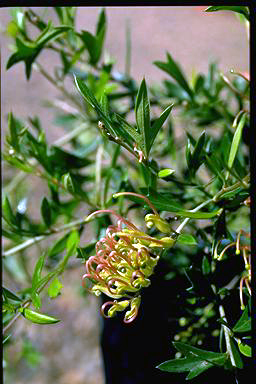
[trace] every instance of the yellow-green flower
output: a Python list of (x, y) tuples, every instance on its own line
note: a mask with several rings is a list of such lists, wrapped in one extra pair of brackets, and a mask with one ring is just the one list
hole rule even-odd
[(160, 257), (153, 252), (154, 248), (167, 248), (173, 245), (176, 240), (176, 236), (159, 239), (152, 237), (141, 231), (133, 224), (112, 210), (99, 210), (90, 215), (88, 219), (97, 214), (104, 213), (110, 213), (118, 217), (117, 224), (108, 226), (105, 236), (96, 243), (96, 255), (89, 258), (85, 265), (86, 269), (86, 273), (83, 277), (83, 282), (90, 281), (92, 286), (87, 288), (97, 296), (103, 293), (115, 300), (104, 303), (101, 310), (102, 314), (106, 317), (113, 317), (117, 312), (127, 310), (123, 321), (127, 323), (132, 321), (136, 318), (140, 304), (140, 293), (141, 289), (149, 286), (151, 282), (149, 278), (153, 273), (155, 267)]

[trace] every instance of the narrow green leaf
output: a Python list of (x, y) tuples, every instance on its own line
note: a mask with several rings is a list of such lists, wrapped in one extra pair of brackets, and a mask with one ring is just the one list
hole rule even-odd
[(159, 61), (155, 61), (154, 64), (161, 69), (166, 72), (177, 81), (177, 82), (187, 93), (192, 99), (194, 95), (180, 67), (177, 62), (176, 63), (168, 52), (167, 53), (167, 63), (166, 63)]
[(11, 143), (12, 147), (19, 151), (20, 147), (19, 142), (18, 133), (16, 125), (16, 122), (13, 116), (12, 112), (11, 111), (8, 115), (8, 127), (10, 132), (11, 138)]
[(104, 8), (100, 10), (99, 17), (97, 23), (96, 32), (96, 36), (99, 36), (100, 32), (101, 34), (102, 29), (105, 29), (106, 27), (106, 15), (105, 10)]
[(147, 159), (149, 153), (150, 145), (150, 110), (149, 99), (148, 99), (146, 83), (145, 79), (143, 79), (141, 83), (137, 94), (135, 106), (135, 114), (138, 131), (143, 138), (143, 151)]
[(204, 256), (202, 262), (202, 271), (204, 275), (208, 275), (211, 271), (211, 266), (209, 261), (207, 257), (208, 256)]
[(26, 319), (34, 323), (43, 325), (44, 324), (51, 324), (59, 322), (60, 320), (48, 315), (42, 314), (27, 308), (20, 308), (19, 310)]
[(85, 260), (87, 260), (93, 251), (95, 251), (95, 248), (96, 242), (94, 242), (89, 244), (84, 247), (78, 247), (77, 250), (77, 258), (81, 258)]
[(16, 218), (12, 210), (9, 200), (7, 196), (5, 196), (3, 201), (2, 208), (2, 214), (4, 218), (8, 223), (12, 225), (16, 225)]
[(50, 258), (55, 256), (60, 253), (64, 251), (66, 247), (66, 243), (69, 235), (69, 232), (62, 237), (57, 240), (49, 251), (48, 253), (48, 257)]
[(177, 243), (183, 244), (186, 245), (197, 245), (197, 242), (195, 238), (190, 234), (180, 234), (177, 239)]
[[(203, 131), (196, 143), (192, 145), (194, 145), (194, 149), (192, 153), (190, 153), (190, 141), (189, 139), (188, 139), (186, 151), (187, 161), (190, 173), (194, 175), (200, 166), (203, 162), (205, 158), (204, 153), (205, 153), (204, 149), (205, 141), (205, 131)], [(190, 134), (189, 136), (190, 139), (192, 138)]]
[(150, 150), (159, 131), (168, 117), (173, 107), (173, 104), (172, 104), (165, 109), (159, 117), (160, 118), (156, 119), (150, 129), (149, 136), (149, 150)]
[(187, 376), (186, 375), (186, 380), (190, 380), (199, 375), (206, 370), (214, 366), (214, 365), (206, 361), (201, 361), (197, 366), (192, 369), (191, 370)]
[(160, 364), (156, 367), (162, 371), (171, 372), (185, 372), (197, 367), (202, 361), (202, 359), (197, 357), (191, 356), (190, 357), (182, 358), (175, 359), (166, 361)]
[(201, 359), (212, 363), (216, 365), (223, 366), (227, 360), (228, 356), (227, 357), (227, 353), (219, 353), (200, 349), (184, 343), (180, 342), (173, 342), (173, 344), (178, 351), (179, 351), (186, 356), (190, 357), (192, 355)]
[(100, 106), (92, 92), (90, 90), (82, 80), (78, 77), (74, 75), (75, 83), (77, 88), (81, 94), (85, 99), (91, 106), (93, 108), (98, 112), (101, 110)]
[(75, 83), (77, 88), (80, 93), (96, 112), (98, 114), (99, 118), (101, 118), (106, 126), (107, 130), (114, 136), (118, 135), (114, 129), (109, 118), (105, 115), (103, 110), (100, 105), (91, 91), (82, 80), (74, 75)]
[(235, 157), (237, 153), (238, 149), (242, 134), (243, 129), (245, 125), (247, 116), (247, 113), (244, 113), (240, 120), (234, 135), (233, 138), (229, 154), (228, 165), (229, 168), (232, 168)]
[(132, 147), (133, 148), (134, 143), (136, 143), (140, 149), (141, 148), (143, 147), (143, 139), (142, 137), (136, 129), (126, 121), (123, 117), (116, 113), (114, 113), (114, 119), (118, 122), (121, 129), (120, 131), (120, 129), (116, 132), (118, 132), (120, 137), (128, 141)]
[(64, 26), (52, 27), (50, 23), (50, 21), (48, 25), (48, 26), (36, 40), (35, 42), (37, 46), (38, 47), (42, 48), (44, 45), (50, 41), (52, 41), (58, 37), (62, 34), (66, 32), (72, 28), (73, 27), (68, 26)]
[(237, 348), (232, 339), (230, 339), (230, 346), (234, 360), (235, 366), (238, 368), (242, 369), (243, 367), (243, 362), (241, 358), (240, 354)]
[(51, 207), (46, 197), (44, 197), (41, 204), (41, 212), (44, 222), (48, 228), (50, 226), (52, 222), (52, 218)]
[(96, 32), (96, 64), (100, 59), (102, 54), (102, 50), (105, 38), (107, 25), (106, 20), (106, 16), (105, 11), (103, 8), (100, 13), (97, 25)]
[(63, 265), (65, 265), (71, 256), (75, 254), (76, 248), (77, 248), (80, 241), (80, 239), (79, 234), (77, 230), (72, 230), (69, 235), (66, 245), (66, 254), (63, 260)]
[(185, 101), (190, 101), (190, 97), (188, 93), (178, 84), (170, 81), (168, 80), (164, 80), (163, 82), (166, 88), (168, 97), (177, 99), (178, 101), (182, 101), (187, 100)]
[(31, 74), (32, 65), (36, 58), (42, 50), (45, 44), (51, 40), (55, 39), (56, 37), (70, 29), (70, 27), (66, 26), (62, 26), (54, 28), (50, 31), (51, 25), (50, 22), (45, 29), (38, 37), (34, 42), (27, 41), (19, 37), (16, 38), (16, 43), (17, 51), (12, 54), (9, 58), (7, 62), (6, 69), (8, 69), (20, 61), (24, 61), (25, 65), (26, 75), (28, 81)]
[(41, 299), (38, 293), (37, 292), (33, 292), (31, 295), (32, 303), (35, 307), (36, 309), (40, 309), (41, 305)]
[(191, 149), (191, 142), (189, 136), (187, 139), (186, 145), (186, 149), (185, 151), (187, 164), (188, 168), (190, 168), (192, 160)]
[[(157, 210), (159, 210), (173, 213), (177, 216), (192, 218), (197, 219), (209, 219), (214, 217), (220, 213), (221, 209), (209, 212), (203, 212), (199, 211), (193, 212), (193, 210), (184, 210), (181, 205), (181, 204), (177, 202), (172, 200), (171, 196), (167, 194), (164, 195), (150, 188), (150, 192), (146, 195)], [(127, 196), (128, 199), (136, 202), (142, 204), (141, 200), (136, 197), (132, 196)], [(141, 192), (145, 194), (148, 192), (142, 188)], [(150, 208), (146, 203), (143, 204)]]
[(96, 44), (97, 44), (96, 39), (90, 32), (82, 30), (80, 35), (79, 36), (83, 42), (89, 54), (90, 58), (90, 63), (92, 64), (96, 64), (97, 60), (97, 56), (96, 51), (97, 51)]
[(109, 108), (109, 104), (107, 96), (105, 92), (104, 92), (101, 98), (100, 103), (103, 113), (108, 117), (110, 117)]
[(248, 305), (243, 312), (240, 318), (237, 322), (233, 328), (233, 332), (246, 332), (251, 331), (251, 319), (249, 316), (249, 312)]
[(12, 300), (15, 301), (19, 302), (22, 301), (21, 298), (18, 297), (18, 296), (8, 289), (4, 287), (2, 287), (2, 291), (3, 293), (7, 298)]
[(32, 281), (32, 291), (34, 291), (37, 289), (38, 283), (39, 283), (41, 279), (41, 275), (42, 271), (45, 261), (45, 254), (44, 252), (39, 258), (36, 264), (33, 272)]
[(26, 163), (20, 159), (16, 157), (11, 156), (13, 155), (8, 155), (4, 154), (3, 156), (5, 161), (6, 161), (11, 165), (27, 173), (32, 173), (34, 170), (32, 166), (27, 163)]

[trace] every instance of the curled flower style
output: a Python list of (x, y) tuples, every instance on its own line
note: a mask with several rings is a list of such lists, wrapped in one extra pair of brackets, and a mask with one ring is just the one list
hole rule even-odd
[(229, 248), (235, 247), (235, 254), (238, 255), (242, 254), (243, 257), (245, 270), (244, 270), (240, 279), (239, 292), (240, 301), (241, 309), (245, 309), (243, 294), (243, 289), (244, 283), (250, 296), (251, 294), (251, 288), (250, 284), (251, 280), (251, 248), (250, 244), (241, 244), (241, 235), (243, 234), (246, 238), (250, 238), (250, 234), (242, 230), (240, 230), (237, 235), (236, 241), (231, 243), (224, 247), (220, 254), (218, 254), (218, 248), (220, 241), (217, 244), (214, 251), (214, 258), (218, 260), (222, 260), (226, 252)]
[(105, 302), (100, 310), (103, 316), (109, 318), (115, 316), (118, 312), (126, 310), (124, 321), (126, 323), (132, 322), (137, 316), (141, 300), (140, 292), (142, 288), (148, 287), (151, 283), (149, 278), (153, 273), (155, 267), (160, 257), (152, 252), (154, 248), (166, 248), (175, 244), (177, 234), (175, 234), (171, 237), (167, 237), (160, 239), (153, 238), (140, 230), (132, 223), (115, 212), (111, 210), (98, 210), (87, 217), (88, 222), (92, 216), (103, 213), (111, 213), (117, 217), (117, 224), (108, 226), (105, 236), (96, 243), (96, 255), (89, 258), (85, 263), (86, 273), (83, 277), (83, 284), (89, 291), (97, 296), (103, 293), (115, 300)]

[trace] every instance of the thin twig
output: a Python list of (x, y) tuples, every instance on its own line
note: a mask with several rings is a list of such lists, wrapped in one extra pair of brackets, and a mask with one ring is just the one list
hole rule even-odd
[(12, 255), (18, 252), (27, 248), (36, 243), (41, 241), (47, 237), (51, 235), (65, 231), (71, 228), (79, 226), (85, 223), (86, 223), (86, 218), (82, 218), (82, 219), (77, 220), (57, 228), (51, 228), (48, 233), (38, 236), (31, 238), (20, 244), (8, 250), (3, 252), (3, 257), (11, 256)]

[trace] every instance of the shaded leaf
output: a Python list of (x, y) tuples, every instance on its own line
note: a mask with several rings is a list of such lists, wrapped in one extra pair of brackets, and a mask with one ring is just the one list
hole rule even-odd
[(234, 361), (235, 366), (238, 368), (242, 369), (243, 367), (243, 362), (241, 358), (240, 354), (235, 344), (234, 343), (233, 339), (230, 339), (230, 346), (232, 353)]
[(2, 287), (2, 292), (4, 296), (8, 299), (12, 299), (11, 300), (19, 302), (23, 300), (22, 299), (18, 297), (18, 296), (8, 289), (4, 287)]
[(172, 76), (177, 82), (187, 93), (192, 99), (194, 97), (193, 92), (188, 84), (188, 83), (180, 67), (177, 62), (176, 63), (168, 52), (167, 53), (167, 63), (166, 63), (159, 61), (155, 61), (154, 64), (158, 67)]
[[(202, 361), (202, 359), (198, 357), (190, 356), (191, 357), (181, 358), (166, 361), (160, 364), (155, 368), (157, 368), (163, 371), (170, 372), (184, 372), (192, 370), (194, 368), (198, 367), (198, 366)], [(214, 365), (207, 363), (209, 364), (209, 368)]]
[(227, 360), (228, 358), (227, 353), (219, 353), (200, 349), (190, 345), (180, 342), (173, 342), (173, 344), (177, 350), (186, 356), (190, 357), (192, 355), (201, 358), (201, 359), (212, 363), (216, 365), (223, 366)]
[(87, 260), (93, 251), (95, 251), (95, 248), (96, 242), (94, 242), (89, 244), (84, 247), (78, 247), (77, 250), (77, 258), (81, 258), (85, 260)]
[(16, 218), (12, 210), (9, 200), (7, 196), (5, 196), (2, 205), (2, 214), (4, 218), (8, 223), (12, 225), (16, 225)]
[(44, 222), (48, 228), (51, 225), (52, 221), (51, 207), (46, 197), (44, 197), (42, 201), (41, 208), (41, 212)]
[(162, 112), (162, 113), (154, 122), (151, 126), (150, 128), (149, 135), (149, 147), (148, 151), (150, 150), (159, 131), (168, 117), (170, 113), (172, 108), (173, 108), (173, 104), (169, 106)]
[(202, 262), (202, 271), (204, 275), (208, 275), (211, 271), (211, 266), (209, 261), (207, 257), (207, 256), (204, 255)]
[(246, 332), (251, 331), (251, 319), (249, 316), (249, 312), (248, 305), (243, 312), (241, 316), (233, 328), (233, 332)]
[(196, 241), (195, 237), (190, 234), (180, 234), (177, 239), (177, 243), (183, 244), (186, 245), (197, 245), (197, 241)]
[(64, 251), (66, 247), (66, 243), (69, 235), (69, 232), (62, 237), (57, 240), (49, 251), (48, 253), (48, 257), (50, 258), (55, 256), (60, 253)]

